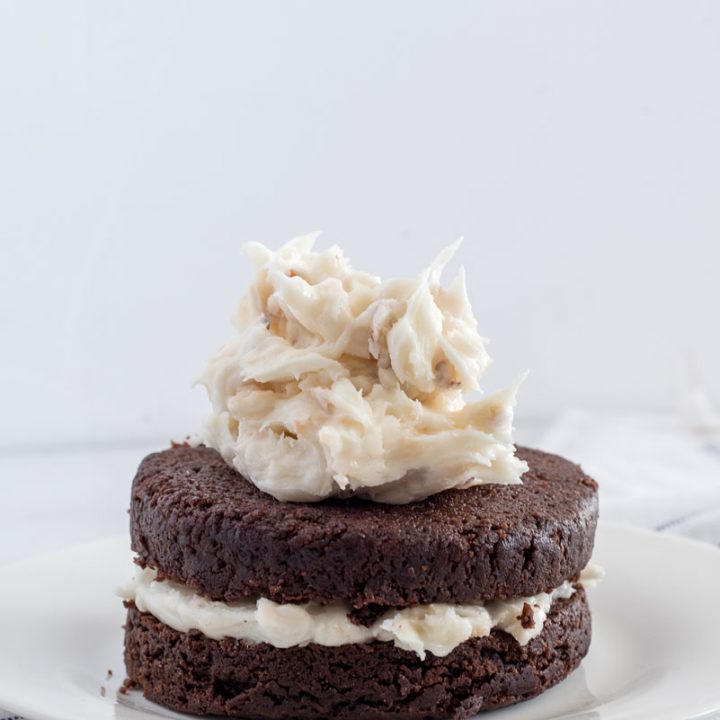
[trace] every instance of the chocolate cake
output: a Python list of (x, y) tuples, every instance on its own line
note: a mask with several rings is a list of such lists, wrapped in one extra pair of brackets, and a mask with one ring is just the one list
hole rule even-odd
[(481, 485), (462, 491), (449, 491), (407, 505), (389, 505), (360, 500), (328, 500), (314, 504), (281, 503), (240, 478), (213, 449), (183, 445), (146, 457), (133, 482), (131, 506), (132, 547), (140, 564), (149, 566), (215, 600), (232, 601), (259, 596), (281, 603), (348, 601), (353, 608), (372, 606), (402, 607), (429, 602), (469, 602), (530, 595), (551, 590), (565, 580), (576, 577), (590, 560), (597, 518), (596, 484), (578, 466), (552, 454), (521, 448), (517, 454), (530, 465), (521, 485)]
[(181, 712), (245, 718), (272, 719), (351, 718), (355, 720), (373, 720), (380, 718), (466, 718), (478, 712), (494, 709), (532, 698), (565, 678), (581, 661), (590, 644), (590, 615), (583, 589), (554, 606), (541, 634), (523, 648), (508, 634), (494, 631), (490, 636), (467, 640), (446, 657), (429, 656), (423, 663), (414, 654), (384, 642), (327, 647), (312, 645), (278, 650), (267, 644), (249, 645), (237, 640), (211, 641), (197, 631), (179, 634), (153, 617), (129, 608), (125, 657), (129, 673), (148, 698)]
[(578, 666), (590, 646), (591, 622), (585, 591), (601, 574), (591, 561), (598, 511), (597, 484), (576, 465), (555, 455), (512, 445), (512, 410), (517, 386), (473, 402), (464, 401), (488, 361), (461, 282), (440, 288), (438, 275), (454, 250), (447, 251), (417, 279), (383, 282), (351, 269), (337, 248), (315, 253), (310, 239), (301, 238), (273, 253), (258, 245), (250, 249), (259, 272), (237, 315), (238, 336), (219, 352), (203, 378), (214, 408), (202, 431), (190, 444), (178, 444), (144, 458), (133, 481), (130, 510), (131, 541), (138, 568), (134, 580), (121, 592), (128, 610), (124, 649), (129, 682), (149, 699), (183, 713), (272, 720), (326, 718), (461, 718), (528, 699), (561, 681)]

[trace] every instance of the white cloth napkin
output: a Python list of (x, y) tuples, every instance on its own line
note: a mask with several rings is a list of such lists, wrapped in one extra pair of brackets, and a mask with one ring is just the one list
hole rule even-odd
[(603, 520), (622, 522), (684, 535), (720, 545), (720, 434), (711, 426), (690, 426), (674, 416), (655, 414), (599, 415), (581, 411), (568, 411), (538, 435), (537, 447), (566, 456), (579, 464), (600, 483), (600, 515)]
[[(628, 523), (684, 535), (720, 545), (720, 432), (714, 422), (687, 423), (674, 416), (650, 414), (602, 415), (576, 410), (567, 412), (546, 427), (535, 431), (534, 444), (539, 448), (563, 455), (581, 464), (600, 484), (600, 511), (602, 519)], [(0, 720), (23, 720), (17, 716), (0, 711)]]

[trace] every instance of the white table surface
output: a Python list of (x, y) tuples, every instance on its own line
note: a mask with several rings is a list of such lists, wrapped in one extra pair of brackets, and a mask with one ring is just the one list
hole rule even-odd
[(2, 489), (2, 532), (0, 536), (0, 565), (73, 544), (85, 542), (127, 531), (130, 487), (137, 465), (145, 454), (168, 445), (168, 440), (149, 439), (119, 442), (112, 446), (65, 446), (54, 448), (22, 448), (0, 451), (0, 485)]

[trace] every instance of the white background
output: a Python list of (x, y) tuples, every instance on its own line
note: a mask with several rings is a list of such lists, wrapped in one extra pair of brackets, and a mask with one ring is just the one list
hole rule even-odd
[(356, 266), (382, 274), (417, 273), (445, 244), (464, 234), (460, 260), (468, 270), (471, 300), (495, 361), (484, 383), (493, 390), (529, 367), (532, 374), (521, 391), (518, 423), (557, 414), (561, 409), (662, 409), (676, 406), (692, 365), (720, 398), (720, 282), (720, 3), (684, 1), (460, 2), (43, 2), (0, 2), (0, 444), (7, 449), (143, 438), (159, 442), (195, 431), (206, 406), (203, 392), (191, 386), (210, 354), (231, 332), (229, 316), (250, 275), (239, 246), (252, 239), (274, 246), (296, 234), (318, 229), (344, 247)]
[(686, 431), (673, 411), (693, 387), (712, 402), (720, 399), (720, 2), (691, 0), (382, 0), (204, 1), (0, 0), (0, 564), (52, 548), (126, 531), (129, 484), (141, 456), (197, 429), (207, 403), (194, 382), (211, 353), (231, 332), (229, 317), (250, 276), (239, 247), (249, 239), (275, 246), (296, 234), (324, 229), (324, 243), (340, 243), (357, 266), (383, 275), (416, 273), (458, 235), (466, 236), (458, 259), (467, 267), (471, 299), (495, 360), (484, 386), (498, 389), (529, 367), (518, 410), (518, 439), (577, 459), (600, 481), (602, 516), (720, 542), (720, 436)]
[(602, 517), (662, 528), (717, 543), (720, 539), (720, 434), (688, 433), (672, 412), (693, 387), (720, 401), (720, 2), (691, 0), (355, 0), (157, 1), (0, 0), (0, 564), (73, 542), (126, 531), (130, 480), (141, 456), (197, 429), (206, 406), (202, 390), (191, 387), (210, 355), (230, 334), (229, 316), (250, 277), (239, 247), (250, 239), (276, 246), (295, 234), (324, 229), (326, 243), (340, 243), (358, 267), (384, 275), (418, 273), (446, 243), (465, 235), (459, 259), (468, 271), (470, 296), (495, 361), (484, 387), (497, 389), (529, 367), (518, 410), (518, 438), (579, 460), (600, 481)]

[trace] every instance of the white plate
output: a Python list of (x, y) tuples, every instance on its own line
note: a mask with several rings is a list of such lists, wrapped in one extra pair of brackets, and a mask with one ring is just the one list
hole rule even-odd
[[(583, 719), (588, 720), (673, 720), (695, 718), (720, 710), (720, 551), (709, 546), (670, 536), (608, 525), (598, 532), (595, 559), (607, 569), (606, 581), (590, 593), (594, 627), (591, 651), (581, 666), (568, 680), (532, 701), (485, 716), (511, 720)], [(121, 653), (124, 610), (113, 592), (131, 574), (127, 537), (118, 537), (50, 554), (0, 570), (0, 706), (35, 720), (151, 720), (159, 717), (186, 718), (145, 701), (136, 690), (124, 696), (116, 693), (124, 678)]]

